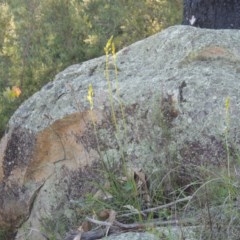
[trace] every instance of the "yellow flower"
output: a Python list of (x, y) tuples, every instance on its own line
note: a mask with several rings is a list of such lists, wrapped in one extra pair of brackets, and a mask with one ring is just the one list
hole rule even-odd
[(115, 45), (113, 41), (112, 44), (112, 55), (115, 55)]
[(230, 124), (230, 116), (229, 112), (230, 106), (230, 97), (227, 97), (225, 101), (225, 111), (226, 117), (225, 115), (226, 119), (225, 122), (226, 120), (226, 132), (230, 131), (229, 130)]
[(230, 104), (230, 97), (227, 97), (225, 101), (225, 109), (227, 113), (229, 112)]
[(93, 96), (94, 94), (92, 84), (89, 84), (88, 91), (87, 100), (88, 100), (90, 104), (90, 108), (92, 111), (93, 107)]
[(104, 48), (105, 54), (108, 55), (109, 51), (111, 51), (113, 37), (112, 35), (109, 40), (107, 42), (106, 46)]

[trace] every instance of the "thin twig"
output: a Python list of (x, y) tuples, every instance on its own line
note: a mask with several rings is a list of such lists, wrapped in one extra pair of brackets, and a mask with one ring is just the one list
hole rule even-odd
[[(32, 232), (37, 232), (38, 233), (47, 240), (49, 240), (49, 239), (46, 234), (45, 234), (37, 229), (33, 228), (28, 228), (29, 231), (26, 237), (25, 235), (26, 240), (27, 239), (31, 236)], [(21, 234), (15, 238), (18, 239), (24, 237), (25, 233), (24, 233), (22, 234)]]
[(140, 213), (141, 214), (152, 212), (156, 211), (157, 210), (169, 207), (178, 203), (186, 201), (190, 201), (192, 198), (192, 196), (188, 196), (188, 197), (183, 198), (167, 204), (159, 206), (152, 208), (150, 208), (137, 212), (138, 213), (134, 212), (128, 213), (117, 216), (120, 217), (126, 217), (138, 214)]
[(88, 217), (86, 217), (86, 220), (95, 224), (97, 224), (103, 226), (112, 227), (110, 226), (118, 227), (121, 229), (138, 229), (136, 230), (145, 229), (151, 227), (161, 226), (172, 225), (185, 224), (189, 224), (194, 222), (194, 219), (190, 218), (179, 220), (173, 220), (163, 221), (159, 219), (156, 219), (152, 221), (143, 222), (139, 223), (125, 224), (115, 220), (112, 224), (110, 223), (109, 222), (96, 220)]
[(86, 216), (86, 220), (95, 224), (102, 226), (112, 226), (113, 224), (109, 222), (103, 221), (98, 220), (87, 217)]

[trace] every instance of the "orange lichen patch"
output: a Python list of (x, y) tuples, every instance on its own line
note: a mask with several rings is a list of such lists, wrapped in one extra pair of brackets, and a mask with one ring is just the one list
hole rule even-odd
[(197, 54), (199, 58), (207, 59), (220, 58), (230, 58), (234, 57), (234, 54), (232, 53), (227, 49), (222, 47), (216, 46), (212, 45), (214, 46), (209, 46), (205, 48), (204, 48), (197, 53), (199, 54)]
[(224, 60), (235, 63), (240, 63), (240, 58), (228, 49), (220, 46), (212, 45), (203, 48), (199, 50), (194, 52), (190, 52), (190, 54), (179, 64), (182, 65), (187, 64), (196, 61), (211, 61), (223, 59)]
[(84, 167), (92, 164), (93, 160), (96, 159), (97, 155), (96, 151), (94, 151), (94, 146), (92, 149), (88, 150), (85, 149), (84, 141), (92, 141), (89, 139), (82, 139), (83, 134), (91, 128), (93, 132), (93, 122), (100, 122), (102, 117), (101, 113), (94, 110), (81, 113), (75, 113), (55, 122), (49, 127), (37, 135), (36, 149), (34, 154), (34, 158), (28, 167), (25, 177), (25, 182), (29, 179), (33, 179), (39, 181), (48, 178), (53, 172), (55, 168), (56, 164), (67, 164), (68, 168), (76, 169)]

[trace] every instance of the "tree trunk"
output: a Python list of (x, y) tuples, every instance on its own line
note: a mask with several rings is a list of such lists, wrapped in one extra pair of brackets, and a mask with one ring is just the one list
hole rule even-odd
[(190, 25), (202, 28), (219, 29), (240, 29), (240, 0), (184, 0), (183, 25)]

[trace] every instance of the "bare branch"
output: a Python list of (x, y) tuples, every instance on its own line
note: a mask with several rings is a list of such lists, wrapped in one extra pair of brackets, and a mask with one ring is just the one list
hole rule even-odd
[(152, 212), (154, 212), (160, 209), (163, 209), (169, 207), (178, 203), (186, 201), (190, 201), (193, 197), (191, 196), (186, 197), (181, 199), (179, 199), (173, 202), (163, 205), (152, 208), (150, 208), (140, 211), (136, 213), (136, 212), (127, 213), (125, 214), (119, 215), (119, 217), (127, 217), (132, 215), (141, 214)]

